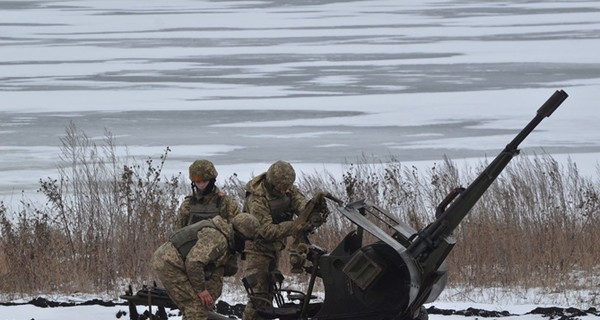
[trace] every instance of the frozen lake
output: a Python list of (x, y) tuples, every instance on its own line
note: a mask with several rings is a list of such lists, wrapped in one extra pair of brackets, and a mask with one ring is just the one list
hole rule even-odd
[(600, 153), (600, 114), (597, 108), (600, 83), (600, 1), (308, 1), (209, 1), (187, 0), (159, 1), (94, 0), (52, 1), (0, 1), (0, 200), (14, 201), (21, 190), (34, 190), (38, 179), (55, 173), (61, 137), (71, 121), (93, 138), (101, 138), (106, 128), (139, 159), (160, 155), (168, 145), (173, 150), (166, 171), (185, 171), (191, 160), (206, 157), (215, 162), (222, 173), (263, 171), (267, 164), (282, 158), (303, 168), (344, 163), (366, 155), (384, 161), (392, 156), (402, 161), (436, 161), (446, 155), (455, 158), (494, 156), (534, 115), (536, 110), (556, 89), (564, 89), (571, 97), (522, 145), (526, 152), (570, 156)]

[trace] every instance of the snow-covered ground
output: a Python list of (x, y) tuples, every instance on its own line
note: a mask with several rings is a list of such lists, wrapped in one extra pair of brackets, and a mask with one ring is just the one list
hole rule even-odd
[[(266, 169), (276, 159), (291, 161), (299, 172), (329, 171), (339, 173), (344, 162), (351, 162), (365, 155), (384, 161), (392, 156), (406, 163), (426, 167), (448, 155), (454, 159), (475, 160), (494, 156), (534, 115), (536, 110), (555, 90), (564, 89), (570, 98), (522, 144), (523, 154), (548, 153), (564, 164), (571, 158), (586, 175), (597, 176), (600, 147), (600, 114), (597, 101), (600, 94), (600, 1), (465, 1), (443, 0), (296, 1), (118, 0), (34, 0), (0, 2), (0, 200), (16, 206), (24, 189), (26, 197), (34, 197), (38, 179), (55, 175), (61, 136), (70, 120), (96, 140), (101, 138), (106, 127), (127, 147), (127, 154), (143, 159), (160, 155), (167, 145), (173, 149), (164, 170), (168, 174), (184, 173), (192, 160), (205, 157), (215, 162), (222, 178), (236, 173), (243, 180)], [(110, 319), (126, 307), (89, 306), (46, 309), (25, 305), (0, 308), (0, 319)], [(545, 303), (544, 294), (527, 293), (490, 306), (472, 296), (459, 303), (452, 294), (435, 307), (457, 309), (465, 308), (500, 309), (519, 315)], [(574, 304), (548, 295), (554, 303)], [(433, 315), (432, 319), (458, 317)], [(518, 316), (522, 319), (540, 316)]]
[[(600, 313), (594, 306), (584, 305), (574, 305), (566, 301), (575, 297), (569, 295), (579, 293), (561, 293), (564, 303), (551, 303), (533, 291), (520, 296), (508, 292), (496, 303), (489, 303), (477, 302), (472, 300), (484, 300), (486, 295), (495, 295), (497, 300), (498, 289), (493, 290), (485, 290), (478, 292), (479, 296), (460, 293), (456, 290), (448, 290), (450, 295), (457, 294), (463, 295), (463, 301), (446, 301), (442, 298), (438, 301), (425, 305), (430, 310), (429, 319), (433, 320), (472, 319), (488, 318), (493, 319), (516, 319), (520, 320), (551, 319), (550, 315), (554, 318), (569, 319), (596, 319), (600, 318)], [(25, 303), (32, 300), (22, 299), (13, 301), (18, 305), (0, 306), (0, 320), (21, 320), (25, 319), (44, 320), (89, 319), (129, 319), (129, 310), (127, 305), (119, 305), (105, 306), (96, 304), (88, 305), (83, 304), (99, 297), (95, 296), (74, 295), (69, 297), (63, 296), (44, 296), (48, 301), (59, 302), (66, 304), (75, 304), (74, 306), (58, 307), (41, 307)], [(233, 306), (239, 303), (244, 303), (246, 299), (238, 293), (225, 292), (222, 300)], [(166, 309), (169, 319), (177, 320), (182, 318), (177, 310)], [(144, 306), (137, 306), (138, 314), (142, 313), (149, 309)], [(113, 301), (108, 296), (101, 301), (121, 303), (124, 301)], [(523, 301), (537, 301), (537, 303), (527, 302)], [(156, 312), (155, 305), (152, 312)], [(485, 313), (493, 315), (484, 316)], [(554, 296), (553, 301), (557, 301)]]

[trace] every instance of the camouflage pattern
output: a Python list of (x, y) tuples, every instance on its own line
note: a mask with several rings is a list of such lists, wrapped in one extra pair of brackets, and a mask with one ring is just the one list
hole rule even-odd
[[(288, 237), (298, 233), (298, 226), (292, 221), (286, 221), (275, 224), (272, 217), (270, 204), (274, 200), (281, 197), (289, 197), (290, 201), (288, 211), (295, 215), (302, 211), (307, 204), (307, 200), (295, 185), (291, 185), (286, 195), (271, 194), (265, 183), (268, 173), (263, 173), (250, 181), (246, 186), (247, 195), (244, 205), (244, 211), (249, 213), (256, 217), (259, 223), (256, 238), (250, 248), (245, 248), (246, 260), (244, 276), (259, 274), (258, 283), (253, 289), (256, 294), (271, 300), (273, 296), (270, 291), (269, 272), (278, 268), (280, 252), (284, 249)], [(256, 308), (263, 302), (255, 301), (248, 301), (242, 318), (246, 320), (262, 319), (256, 313)], [(276, 185), (277, 181), (271, 183)]]
[(258, 282), (256, 284), (252, 289), (255, 296), (259, 298), (268, 299), (265, 301), (261, 299), (249, 299), (245, 307), (242, 317), (243, 320), (261, 320), (265, 319), (257, 314), (256, 309), (264, 309), (273, 304), (268, 302), (267, 301), (273, 301), (274, 295), (271, 289), (271, 284), (269, 280), (269, 273), (277, 269), (280, 253), (279, 251), (275, 251), (273, 256), (266, 256), (254, 251), (248, 251), (247, 249), (246, 254), (245, 275), (257, 275)]
[(254, 239), (256, 231), (259, 226), (259, 222), (255, 217), (248, 213), (241, 213), (234, 217), (231, 221), (234, 230), (240, 233), (244, 238), (249, 239)]
[[(213, 179), (217, 179), (218, 173), (212, 162), (205, 160), (196, 160), (190, 165), (189, 170), (189, 178), (193, 181), (198, 180), (207, 181)], [(198, 179), (193, 178), (197, 177)]]
[[(220, 297), (222, 291), (224, 267), (230, 257), (233, 246), (233, 228), (221, 216), (217, 216), (211, 220), (216, 228), (206, 227), (197, 232), (198, 240), (184, 260), (171, 242), (167, 242), (158, 248), (153, 255), (151, 262), (152, 268), (156, 273), (160, 281), (167, 291), (171, 299), (181, 310), (183, 314), (183, 319), (189, 320), (194, 319), (207, 319), (207, 311), (196, 294), (207, 289), (215, 301)], [(205, 271), (209, 265), (214, 271), (208, 275)]]
[(181, 228), (187, 225), (190, 217), (192, 197), (195, 197), (195, 200), (202, 204), (215, 204), (220, 201), (219, 210), (219, 215), (226, 220), (229, 221), (238, 214), (240, 213), (240, 206), (229, 196), (220, 191), (218, 187), (215, 186), (209, 194), (205, 195), (200, 195), (196, 193), (195, 195), (187, 196), (179, 207), (176, 223), (176, 229)]
[(267, 171), (267, 175), (266, 175), (268, 182), (272, 184), (275, 188), (279, 189), (284, 190), (292, 186), (295, 181), (296, 175), (294, 170), (290, 163), (281, 160), (272, 164)]
[[(271, 215), (271, 209), (270, 202), (282, 196), (270, 194), (264, 184), (266, 173), (263, 173), (247, 183), (246, 188), (247, 196), (245, 200), (243, 211), (251, 214), (259, 221), (259, 227), (257, 231), (258, 238), (254, 242), (254, 249), (262, 252), (270, 254), (275, 251), (280, 251), (284, 249), (287, 237), (294, 234), (294, 225), (293, 221), (285, 221), (277, 224), (273, 223), (273, 219)], [(290, 198), (290, 204), (288, 210), (294, 215), (299, 214), (307, 204), (307, 199), (299, 190), (296, 186), (292, 185), (289, 190), (284, 196)]]

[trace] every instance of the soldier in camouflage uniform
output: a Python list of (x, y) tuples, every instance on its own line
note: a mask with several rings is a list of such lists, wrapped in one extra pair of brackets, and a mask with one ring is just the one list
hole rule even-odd
[[(296, 234), (307, 227), (293, 221), (295, 215), (302, 211), (308, 201), (294, 184), (295, 178), (295, 171), (289, 163), (284, 161), (277, 161), (270, 166), (268, 171), (259, 175), (246, 184), (246, 196), (243, 211), (251, 214), (258, 220), (259, 224), (256, 237), (251, 246), (247, 245), (245, 253), (246, 258), (245, 271), (245, 276), (256, 276), (257, 283), (252, 289), (254, 295), (272, 301), (273, 297), (270, 273), (278, 268), (280, 253), (284, 248), (288, 237)], [(268, 302), (257, 299), (250, 299), (247, 304), (243, 316), (243, 320), (263, 319), (255, 312)]]
[[(189, 176), (192, 186), (192, 195), (186, 197), (181, 205), (179, 209), (175, 228), (178, 229), (199, 221), (212, 218), (218, 214), (228, 222), (240, 212), (239, 206), (233, 199), (222, 192), (218, 188), (215, 184), (218, 173), (212, 162), (205, 160), (196, 160), (189, 166)], [(230, 260), (224, 270), (224, 276), (232, 276), (238, 272), (237, 262), (240, 254), (230, 255)]]
[(251, 214), (241, 213), (232, 219), (230, 224), (220, 216), (216, 216), (211, 219), (198, 222), (185, 227), (174, 232), (170, 239), (156, 250), (151, 261), (152, 267), (172, 300), (182, 312), (184, 320), (200, 320), (207, 319), (208, 311), (213, 309), (215, 300), (219, 298), (222, 292), (224, 265), (234, 253), (243, 251), (246, 240), (254, 238), (259, 223)]
[(228, 221), (240, 212), (238, 204), (230, 197), (221, 192), (215, 184), (216, 180), (218, 174), (212, 162), (205, 160), (195, 160), (189, 168), (189, 177), (192, 182), (192, 195), (186, 197), (180, 207), (177, 216), (176, 228), (182, 228), (192, 223), (219, 215)]

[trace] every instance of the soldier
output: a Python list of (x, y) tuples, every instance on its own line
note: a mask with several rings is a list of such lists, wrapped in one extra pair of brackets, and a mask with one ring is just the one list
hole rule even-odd
[(284, 248), (288, 236), (294, 235), (307, 227), (293, 221), (294, 216), (301, 212), (308, 202), (305, 197), (294, 184), (295, 178), (295, 171), (289, 163), (284, 161), (277, 161), (270, 166), (268, 170), (248, 182), (246, 186), (246, 196), (243, 211), (251, 214), (258, 220), (259, 224), (256, 237), (251, 246), (247, 245), (245, 253), (246, 258), (245, 271), (245, 276), (256, 276), (256, 284), (252, 289), (255, 296), (264, 299), (250, 299), (247, 304), (243, 316), (244, 320), (263, 319), (256, 314), (256, 309), (269, 305), (267, 301), (272, 300), (273, 296), (271, 280), (271, 272), (277, 269), (280, 253)]
[(196, 160), (189, 166), (189, 177), (192, 182), (192, 195), (186, 197), (180, 207), (178, 213), (176, 224), (176, 228), (178, 229), (203, 219), (209, 219), (217, 215), (219, 215), (228, 221), (238, 214), (240, 210), (239, 206), (231, 197), (226, 195), (215, 186), (216, 178), (218, 174), (212, 162), (205, 160)]
[(172, 300), (183, 313), (183, 319), (192, 319), (197, 320), (206, 319), (216, 299), (220, 297), (222, 291), (224, 266), (232, 254), (243, 251), (245, 241), (254, 238), (259, 223), (251, 214), (241, 213), (233, 218), (230, 223), (218, 215), (208, 220), (203, 220), (185, 227), (174, 232), (170, 239), (156, 250), (152, 258), (152, 267)]
[[(222, 192), (218, 188), (215, 184), (218, 173), (212, 162), (205, 160), (196, 160), (189, 166), (189, 177), (191, 181), (192, 189), (192, 195), (186, 197), (181, 205), (179, 209), (175, 228), (178, 229), (204, 219), (210, 219), (218, 215), (228, 221), (241, 212), (239, 206), (233, 199)], [(237, 262), (240, 254), (235, 254), (230, 256), (230, 260), (227, 264), (224, 270), (224, 276), (232, 276), (237, 273), (238, 269)]]

